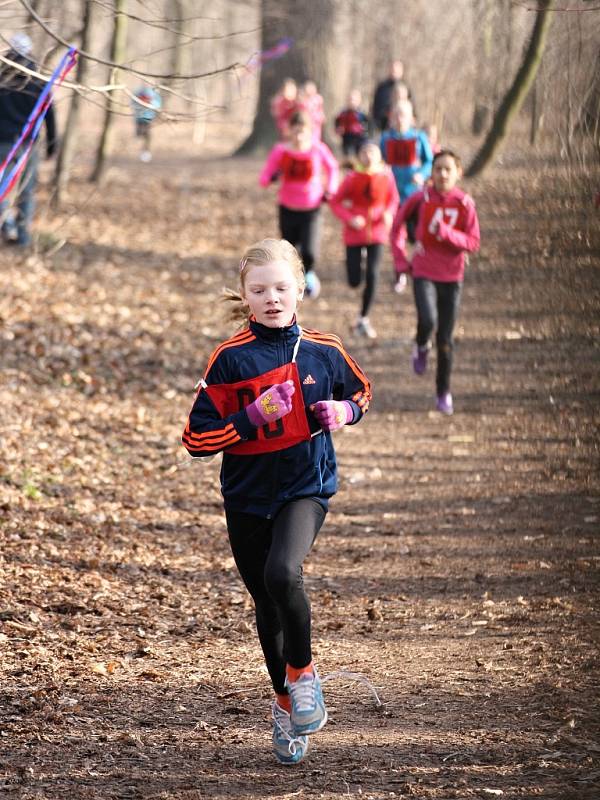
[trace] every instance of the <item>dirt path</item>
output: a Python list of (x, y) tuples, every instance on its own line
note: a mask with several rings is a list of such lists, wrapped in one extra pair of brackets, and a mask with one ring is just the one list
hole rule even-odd
[(381, 336), (375, 345), (353, 340), (347, 333), (358, 303), (344, 283), (339, 227), (328, 218), (322, 270), (323, 296), (303, 308), (304, 323), (340, 334), (374, 382), (375, 400), (365, 423), (338, 436), (342, 486), (306, 570), (314, 610), (315, 652), (322, 674), (342, 669), (366, 674), (381, 695), (385, 711), (377, 711), (365, 686), (338, 679), (325, 686), (332, 722), (314, 739), (311, 756), (294, 770), (276, 767), (269, 751), (268, 682), (253, 631), (252, 612), (227, 549), (217, 484), (218, 464), (191, 463), (178, 443), (197, 379), (211, 349), (228, 332), (215, 299), (222, 284), (235, 285), (237, 256), (248, 242), (275, 232), (273, 197), (255, 188), (258, 161), (156, 160), (150, 169), (124, 156), (113, 169), (108, 189), (93, 194), (83, 181), (73, 187), (78, 216), (46, 216), (41, 226), (69, 241), (53, 255), (22, 258), (0, 250), (0, 449), (0, 795), (28, 800), (131, 798), (392, 798), (598, 798), (600, 791), (598, 673), (598, 520), (599, 324), (598, 227), (583, 196), (547, 164), (524, 166), (516, 155), (474, 191), (483, 229), (483, 251), (470, 265), (459, 326), (454, 386), (457, 414), (447, 419), (432, 412), (433, 377), (416, 378), (407, 368), (414, 318), (410, 297), (392, 294), (386, 261), (374, 320)]

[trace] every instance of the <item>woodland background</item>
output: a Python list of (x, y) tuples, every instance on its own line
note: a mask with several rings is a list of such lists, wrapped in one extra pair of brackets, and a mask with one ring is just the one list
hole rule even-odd
[[(598, 114), (600, 14), (596, 0), (476, 0), (217, 2), (0, 0), (0, 34), (28, 30), (45, 74), (64, 51), (56, 36), (119, 68), (81, 57), (74, 85), (56, 92), (62, 155), (42, 165), (33, 249), (0, 247), (0, 794), (14, 800), (263, 800), (365, 798), (596, 800), (600, 794), (599, 590), (600, 262)], [(457, 334), (453, 418), (434, 413), (432, 375), (419, 379), (408, 367), (415, 325), (411, 294), (395, 295), (389, 255), (385, 257), (373, 320), (380, 335), (374, 343), (351, 336), (358, 299), (346, 284), (340, 226), (325, 209), (320, 297), (300, 309), (304, 324), (339, 334), (374, 383), (374, 400), (365, 421), (335, 438), (342, 481), (304, 574), (313, 605), (315, 655), (323, 675), (342, 669), (367, 675), (384, 702), (377, 711), (365, 686), (337, 678), (324, 685), (331, 719), (298, 769), (277, 768), (270, 751), (269, 685), (256, 640), (252, 608), (233, 565), (224, 528), (217, 462), (192, 462), (179, 442), (198, 379), (212, 350), (231, 332), (218, 301), (223, 286), (235, 286), (240, 251), (249, 243), (277, 232), (274, 191), (258, 188), (257, 177), (274, 130), (264, 112), (271, 91), (286, 75), (318, 81), (330, 121), (353, 85), (369, 100), (391, 57), (403, 59), (422, 122), (438, 121), (444, 141), (473, 162), (521, 65), (540, 8), (554, 11), (534, 84), (492, 160), (464, 185), (477, 201), (483, 244), (468, 266)], [(145, 80), (161, 85), (167, 108), (156, 122), (152, 163), (140, 163), (128, 93)], [(253, 69), (253, 58), (286, 35), (295, 39), (288, 56)], [(115, 42), (115, 27), (126, 20), (126, 32)]]

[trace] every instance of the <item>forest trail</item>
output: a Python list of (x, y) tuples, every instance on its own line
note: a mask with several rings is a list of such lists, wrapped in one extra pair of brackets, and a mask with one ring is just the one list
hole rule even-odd
[(374, 401), (365, 422), (336, 436), (342, 485), (305, 571), (314, 613), (315, 657), (323, 675), (341, 669), (365, 674), (378, 690), (385, 710), (377, 710), (366, 687), (340, 679), (325, 684), (331, 722), (314, 738), (308, 759), (293, 769), (276, 766), (270, 751), (269, 685), (253, 630), (252, 610), (228, 551), (218, 487), (218, 462), (192, 463), (179, 442), (198, 378), (212, 349), (228, 333), (217, 298), (222, 285), (236, 286), (238, 256), (249, 242), (276, 233), (274, 194), (257, 188), (258, 161), (166, 156), (144, 166), (125, 154), (116, 159), (104, 191), (75, 181), (70, 211), (43, 214), (38, 227), (68, 241), (53, 254), (22, 256), (0, 250), (0, 444), (4, 455), (0, 467), (0, 792), (20, 800), (339, 798), (597, 798), (600, 793), (598, 671), (598, 533), (600, 513), (597, 430), (600, 421), (598, 223), (588, 198), (551, 163), (510, 156), (487, 178), (468, 187), (478, 202), (483, 247), (468, 268), (457, 338), (454, 384), (456, 414), (449, 419), (433, 412), (433, 376), (416, 377), (408, 369), (414, 318), (411, 296), (392, 293), (389, 255), (383, 267), (374, 322), (380, 336), (374, 344), (349, 335), (359, 301), (345, 285), (340, 227), (326, 208), (321, 298), (303, 303), (302, 323), (339, 334), (374, 383)]

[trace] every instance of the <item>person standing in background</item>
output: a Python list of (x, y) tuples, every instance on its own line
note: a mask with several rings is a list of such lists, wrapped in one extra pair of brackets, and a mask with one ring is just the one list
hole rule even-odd
[[(45, 86), (44, 82), (29, 75), (15, 67), (3, 64), (0, 70), (0, 164), (4, 163), (32, 112)], [(39, 159), (38, 149), (34, 146), (29, 155), (26, 166), (16, 189), (16, 216), (12, 211), (6, 198), (0, 201), (1, 234), (5, 243), (25, 247), (31, 244), (31, 225), (35, 208), (35, 191), (37, 186)], [(18, 31), (9, 41), (10, 48), (6, 57), (29, 70), (36, 70), (36, 64), (31, 59), (32, 42), (27, 34)], [(53, 107), (50, 103), (45, 116), (46, 134), (46, 154), (49, 159), (55, 154), (57, 145), (57, 134)], [(7, 171), (19, 159), (23, 151), (21, 146), (6, 167)]]
[(377, 85), (374, 95), (372, 111), (372, 117), (377, 128), (381, 133), (389, 128), (389, 115), (395, 103), (403, 99), (408, 99), (414, 104), (413, 94), (403, 79), (404, 73), (403, 61), (395, 60), (391, 62), (388, 77)]

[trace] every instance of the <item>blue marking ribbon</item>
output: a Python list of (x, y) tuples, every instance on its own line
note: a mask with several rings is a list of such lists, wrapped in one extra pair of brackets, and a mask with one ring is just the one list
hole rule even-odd
[[(51, 75), (39, 97), (20, 134), (4, 161), (0, 166), (0, 202), (8, 195), (22, 174), (48, 109), (52, 100), (51, 93), (52, 88), (55, 84), (59, 86), (76, 62), (77, 49), (71, 46)], [(28, 143), (10, 171), (5, 175), (8, 166), (17, 152), (28, 137)]]

